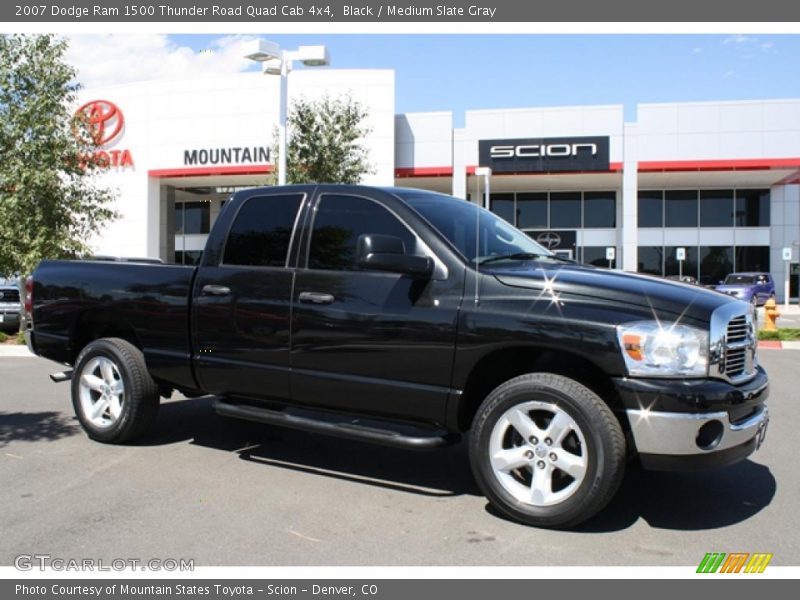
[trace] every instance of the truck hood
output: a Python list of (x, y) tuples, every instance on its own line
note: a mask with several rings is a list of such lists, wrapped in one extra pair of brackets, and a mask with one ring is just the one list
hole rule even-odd
[(512, 287), (545, 290), (548, 286), (565, 301), (571, 296), (578, 296), (651, 309), (658, 317), (679, 316), (708, 323), (712, 311), (725, 304), (740, 301), (712, 290), (648, 275), (628, 273), (621, 271), (601, 269), (585, 265), (555, 264), (543, 261), (532, 262), (506, 266), (494, 265), (486, 269), (503, 284)]

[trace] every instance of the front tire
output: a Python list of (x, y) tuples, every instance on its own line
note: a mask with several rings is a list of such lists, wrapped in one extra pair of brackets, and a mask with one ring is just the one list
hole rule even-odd
[(551, 373), (532, 373), (513, 378), (492, 391), (480, 406), (474, 419), (469, 446), (472, 469), (478, 485), (494, 507), (506, 516), (526, 524), (541, 527), (570, 527), (585, 521), (603, 508), (616, 492), (623, 477), (625, 461), (625, 438), (620, 425), (610, 409), (597, 394), (574, 380)]
[(71, 384), (73, 407), (82, 426), (90, 438), (105, 443), (124, 443), (141, 435), (151, 428), (155, 420), (159, 404), (159, 394), (158, 387), (149, 374), (141, 351), (127, 341), (116, 338), (104, 338), (93, 341), (84, 348), (77, 359)]

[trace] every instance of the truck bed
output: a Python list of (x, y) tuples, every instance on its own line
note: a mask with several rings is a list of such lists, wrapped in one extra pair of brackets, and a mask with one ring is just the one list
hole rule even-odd
[(196, 268), (185, 266), (96, 261), (44, 261), (37, 267), (33, 295), (35, 299), (33, 318), (35, 333), (32, 343), (36, 352), (45, 358), (72, 365), (86, 340), (102, 337), (120, 337), (134, 341), (143, 350), (148, 367), (154, 379), (176, 388), (196, 389), (190, 362), (191, 346), (189, 323), (190, 294)]

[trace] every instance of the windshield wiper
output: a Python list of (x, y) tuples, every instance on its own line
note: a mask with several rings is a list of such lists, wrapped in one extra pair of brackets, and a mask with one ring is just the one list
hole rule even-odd
[(478, 261), (477, 262), (478, 265), (482, 265), (503, 260), (530, 260), (538, 258), (549, 258), (549, 255), (534, 253), (514, 253), (510, 254), (491, 256)]
[(477, 264), (482, 265), (503, 260), (518, 260), (522, 261), (527, 260), (531, 260), (539, 258), (549, 259), (567, 263), (574, 264), (576, 261), (554, 254), (548, 255), (537, 253), (514, 253), (510, 254), (491, 256), (478, 261)]

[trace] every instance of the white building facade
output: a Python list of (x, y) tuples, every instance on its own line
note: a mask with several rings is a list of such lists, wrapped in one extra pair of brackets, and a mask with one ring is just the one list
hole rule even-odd
[[(394, 71), (315, 69), (294, 71), (289, 78), (289, 99), (351, 96), (366, 108), (369, 133), (364, 141), (372, 168), (363, 183), (424, 188), (482, 202), (485, 178), (475, 176), (476, 167), (492, 168), (490, 209), (559, 252), (587, 263), (661, 275), (691, 275), (710, 285), (733, 271), (771, 271), (782, 301), (785, 275), (792, 271), (791, 297), (796, 297), (800, 243), (800, 100), (650, 104), (638, 105), (634, 122), (626, 122), (622, 106), (540, 107), (466, 112), (463, 128), (455, 128), (452, 112), (395, 114)], [(208, 233), (226, 198), (237, 188), (264, 185), (275, 166), (270, 150), (278, 118), (278, 80), (260, 72), (168, 81), (155, 81), (83, 90), (79, 101), (96, 120), (98, 150), (109, 164), (101, 183), (117, 190), (120, 217), (91, 242), (97, 254), (160, 258), (166, 262), (197, 263)], [(783, 249), (792, 248), (792, 261), (784, 261)]]
[[(206, 237), (226, 198), (237, 188), (265, 185), (275, 162), (270, 150), (278, 122), (279, 79), (259, 72), (166, 81), (150, 81), (82, 90), (79, 100), (94, 126), (99, 152), (108, 158), (109, 166), (100, 178), (100, 183), (118, 191), (117, 210), (121, 216), (91, 242), (96, 254), (133, 257), (158, 257), (165, 261), (192, 264), (199, 259)], [(363, 179), (366, 184), (392, 184), (394, 168), (394, 72), (390, 70), (299, 70), (289, 74), (289, 106), (298, 97), (309, 99), (349, 97), (363, 105), (368, 113), (364, 123), (370, 132), (365, 142), (373, 172)]]
[[(800, 228), (800, 100), (765, 100), (761, 101), (652, 104), (638, 105), (636, 122), (625, 122), (622, 106), (589, 106), (467, 111), (464, 128), (454, 128), (451, 113), (423, 113), (396, 116), (396, 184), (439, 190), (466, 198), (482, 198), (484, 178), (475, 176), (476, 166), (492, 167), (490, 209), (557, 251), (587, 263), (661, 275), (691, 275), (706, 284), (715, 284), (732, 271), (771, 271), (782, 300), (786, 273), (792, 272), (791, 297), (797, 297), (797, 268)], [(784, 248), (792, 248), (792, 261), (784, 261)]]

